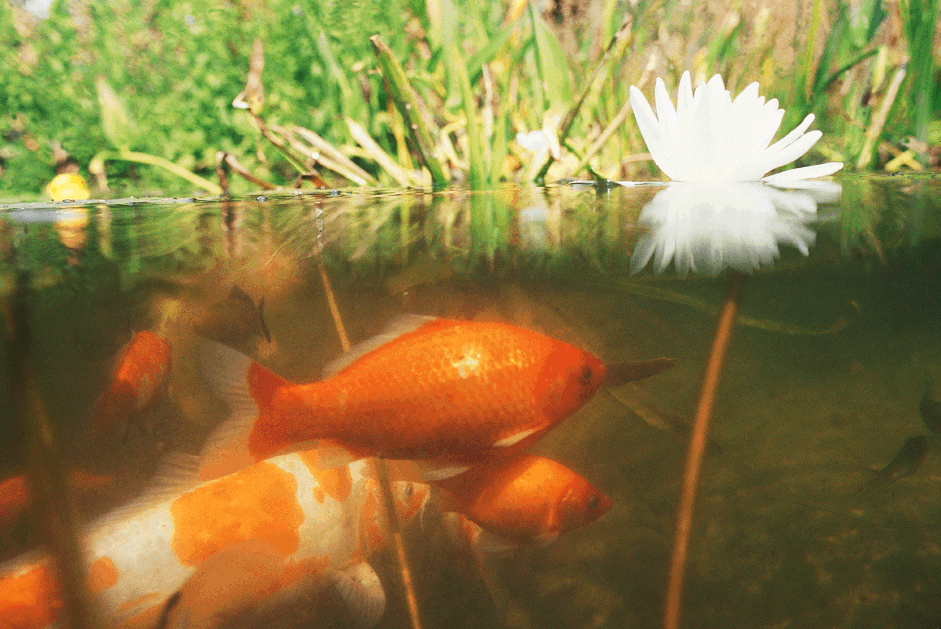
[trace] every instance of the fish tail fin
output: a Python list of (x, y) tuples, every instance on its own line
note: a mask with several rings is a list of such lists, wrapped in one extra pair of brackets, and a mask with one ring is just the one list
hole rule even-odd
[(250, 447), (250, 437), (257, 424), (272, 412), (272, 402), (279, 389), (291, 383), (260, 365), (247, 356), (223, 344), (209, 340), (201, 340), (199, 350), (201, 367), (204, 378), (213, 390), (229, 406), (230, 416), (216, 428), (206, 441), (202, 449), (199, 477), (206, 480), (237, 471), (255, 463), (261, 458), (254, 455)]
[(385, 610), (386, 604), (386, 595), (378, 576), (370, 565), (365, 562), (359, 562), (338, 570), (331, 569), (328, 573), (328, 579), (343, 599), (351, 616), (358, 627), (368, 628), (373, 627), (379, 622)]

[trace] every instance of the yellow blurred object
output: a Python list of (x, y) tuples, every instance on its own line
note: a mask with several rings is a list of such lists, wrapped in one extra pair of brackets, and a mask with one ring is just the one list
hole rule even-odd
[(59, 174), (50, 181), (46, 188), (46, 193), (53, 201), (74, 200), (84, 200), (89, 199), (89, 194), (85, 180), (80, 175), (74, 174)]

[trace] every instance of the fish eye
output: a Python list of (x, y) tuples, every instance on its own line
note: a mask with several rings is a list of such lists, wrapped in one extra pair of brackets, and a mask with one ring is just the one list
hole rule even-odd
[(582, 385), (586, 386), (591, 383), (592, 375), (592, 371), (590, 367), (586, 365), (582, 370), (580, 375), (579, 380)]
[(588, 499), (587, 506), (589, 510), (596, 510), (600, 505), (600, 500), (599, 496), (595, 494)]

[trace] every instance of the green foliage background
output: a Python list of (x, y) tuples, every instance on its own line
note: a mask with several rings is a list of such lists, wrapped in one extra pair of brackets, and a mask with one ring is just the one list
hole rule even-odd
[[(227, 0), (65, 0), (54, 3), (48, 19), (36, 21), (5, 0), (0, 13), (0, 192), (9, 198), (36, 195), (55, 173), (53, 150), (59, 143), (84, 173), (95, 154), (114, 147), (156, 155), (213, 180), (216, 151), (229, 151), (255, 174), (280, 184), (290, 184), (296, 172), (257, 132), (249, 115), (230, 106), (245, 84), (253, 38), (260, 37), (265, 47), (263, 116), (268, 122), (306, 126), (340, 148), (354, 146), (344, 117), (358, 122), (404, 168), (419, 168), (406, 142), (401, 117), (390, 104), (368, 36), (378, 34), (404, 68), (435, 134), (454, 146), (451, 180), (479, 185), (532, 178), (534, 156), (513, 141), (517, 132), (542, 128), (559, 129), (564, 114), (586, 92), (549, 177), (587, 177), (583, 162), (611, 178), (658, 176), (651, 162), (624, 159), (646, 150), (630, 114), (597, 149), (591, 147), (627, 101), (628, 85), (641, 82), (650, 95), (654, 76), (663, 76), (672, 95), (684, 69), (694, 71), (694, 82), (720, 71), (734, 94), (756, 79), (763, 95), (778, 97), (788, 114), (783, 126), (790, 128), (811, 111), (826, 135), (807, 160), (838, 159), (860, 168), (880, 168), (901, 151), (886, 151), (911, 136), (931, 147), (941, 142), (936, 33), (938, 0), (907, 1), (889, 6), (875, 0), (856, 3), (813, 1), (798, 3), (801, 25), (784, 48), (774, 14), (751, 12), (740, 4), (598, 1), (581, 4), (577, 11), (565, 3), (541, 3), (535, 10), (519, 3), (438, 0), (328, 1), (320, 2)], [(189, 193), (193, 186), (160, 169), (122, 161), (106, 162), (112, 194)], [(114, 129), (104, 125), (95, 81), (105, 80), (127, 112), (128, 124)], [(347, 151), (386, 186), (393, 180), (356, 147)], [(890, 93), (891, 78), (908, 59), (908, 74), (897, 97)], [(629, 27), (602, 64), (602, 52), (626, 16)], [(932, 167), (931, 151), (912, 150), (909, 167)], [(875, 125), (874, 114), (884, 105), (890, 108), (885, 125)], [(250, 183), (235, 179), (235, 191), (252, 189)]]

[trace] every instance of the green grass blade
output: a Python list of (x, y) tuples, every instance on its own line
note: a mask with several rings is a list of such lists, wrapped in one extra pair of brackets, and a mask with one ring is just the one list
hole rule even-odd
[(392, 93), (390, 95), (397, 108), (405, 120), (414, 145), (422, 161), (432, 175), (433, 186), (444, 186), (449, 182), (442, 165), (434, 151), (435, 144), (421, 113), (420, 106), (402, 67), (390, 49), (380, 40), (378, 35), (374, 35), (369, 38), (372, 44), (382, 72)]

